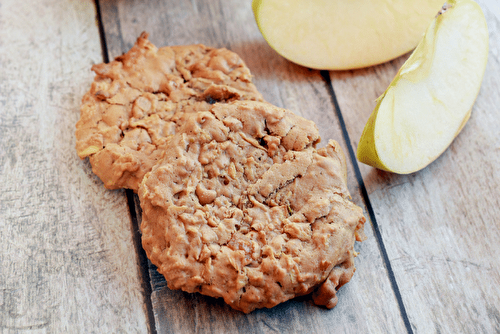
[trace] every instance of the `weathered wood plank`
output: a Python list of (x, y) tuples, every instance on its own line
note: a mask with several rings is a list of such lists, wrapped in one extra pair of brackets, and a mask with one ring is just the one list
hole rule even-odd
[[(346, 150), (341, 130), (329, 93), (328, 87), (318, 71), (312, 71), (285, 61), (269, 48), (257, 29), (250, 6), (250, 1), (106, 1), (101, 3), (102, 15), (110, 58), (116, 57), (129, 49), (142, 31), (148, 31), (152, 42), (158, 46), (200, 43), (216, 47), (225, 47), (240, 54), (254, 75), (254, 82), (269, 102), (291, 110), (315, 121), (318, 125), (324, 142), (331, 138), (338, 140)], [(352, 281), (341, 289), (338, 306), (332, 310), (326, 310), (313, 306), (308, 297), (289, 302), (270, 310), (261, 310), (245, 315), (230, 309), (221, 301), (199, 295), (191, 295), (178, 291), (172, 291), (167, 288), (162, 277), (153, 268), (151, 275), (153, 290), (152, 298), (158, 332), (270, 332), (275, 331), (298, 332), (326, 332), (337, 331), (349, 333), (369, 332), (400, 333), (406, 331), (371, 225), (367, 222), (366, 229), (368, 240), (355, 246), (361, 253), (356, 262), (357, 271)], [(355, 203), (364, 206), (351, 164), (349, 164), (349, 184)]]
[[(400, 176), (376, 170), (364, 165), (359, 165), (376, 217), (414, 333), (491, 333), (500, 331), (500, 265), (498, 259), (500, 248), (500, 175), (498, 167), (500, 163), (500, 36), (500, 14), (497, 1), (479, 1), (487, 18), (490, 34), (490, 52), (488, 65), (482, 87), (468, 123), (446, 152), (436, 161), (422, 171), (410, 175)], [(375, 104), (374, 100), (384, 91), (407, 56), (390, 63), (367, 69), (348, 72), (331, 73), (332, 83), (354, 147), (356, 147), (365, 123)]]
[(144, 302), (131, 235), (131, 222), (127, 204), (122, 192), (106, 191), (99, 180), (94, 176), (87, 162), (80, 161), (75, 150), (74, 126), (79, 117), (80, 100), (93, 78), (89, 66), (102, 61), (101, 45), (95, 19), (95, 8), (92, 1), (27, 0), (22, 2), (5, 0), (0, 5), (0, 180), (0, 313), (0, 333), (111, 333), (121, 332), (144, 333), (148, 331)]

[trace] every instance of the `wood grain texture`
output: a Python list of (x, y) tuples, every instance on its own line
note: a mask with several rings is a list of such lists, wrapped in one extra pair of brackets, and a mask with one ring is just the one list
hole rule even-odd
[[(376, 170), (360, 164), (361, 171), (389, 257), (414, 333), (499, 333), (500, 328), (500, 265), (498, 258), (500, 247), (500, 173), (498, 167), (500, 163), (500, 32), (498, 3), (494, 1), (478, 1), (486, 16), (490, 33), (490, 55), (481, 90), (472, 111), (472, 116), (463, 130), (444, 154), (432, 164), (420, 172), (402, 176)], [(364, 70), (331, 73), (332, 83), (354, 147), (358, 144), (364, 125), (375, 105), (374, 101), (386, 88), (407, 56), (389, 63)]]
[[(317, 122), (324, 143), (329, 139), (338, 139), (347, 154), (347, 149), (327, 85), (320, 73), (293, 64), (280, 57), (269, 47), (260, 34), (254, 20), (249, 1), (101, 1), (101, 7), (107, 47), (111, 59), (127, 51), (142, 31), (148, 31), (152, 42), (157, 46), (201, 43), (216, 47), (225, 47), (238, 53), (244, 60), (254, 75), (254, 83), (268, 101), (278, 106), (287, 108)], [(351, 282), (339, 291), (339, 303), (334, 310), (321, 309), (313, 305), (309, 298), (303, 298), (280, 305), (270, 310), (260, 310), (247, 315), (231, 310), (221, 300), (169, 290), (162, 276), (152, 267), (151, 276), (153, 290), (152, 299), (156, 320), (156, 328), (160, 333), (189, 332), (239, 332), (243, 333), (282, 332), (327, 332), (336, 331), (348, 333), (401, 333), (406, 331), (372, 227), (368, 221), (365, 229), (369, 240), (355, 246), (360, 255), (356, 260), (357, 271)], [(364, 206), (358, 183), (354, 175), (352, 162), (348, 163), (349, 185), (355, 203)]]
[(0, 333), (114, 333), (118, 332), (143, 333), (148, 331), (144, 302), (131, 235), (131, 222), (127, 204), (122, 192), (107, 191), (93, 174), (88, 163), (80, 160), (76, 154), (74, 133), (81, 99), (93, 79), (89, 66), (102, 61), (101, 47), (95, 19), (95, 7), (92, 1), (27, 0), (22, 2), (3, 0), (0, 4), (0, 176), (0, 298)]
[[(88, 162), (79, 160), (75, 153), (74, 125), (77, 120), (80, 100), (92, 80), (91, 65), (102, 60), (93, 2), (89, 0), (29, 0), (21, 2), (2, 0), (0, 6), (0, 229), (0, 333), (128, 332), (138, 333), (150, 331), (139, 271), (127, 201), (122, 191), (107, 191), (92, 173)], [(318, 308), (306, 297), (287, 302), (270, 310), (259, 310), (248, 315), (231, 310), (221, 300), (169, 290), (163, 278), (151, 266), (152, 300), (158, 332), (239, 332), (243, 333), (298, 332), (399, 333), (407, 331), (396, 297), (399, 291), (413, 331), (417, 333), (500, 333), (500, 267), (497, 255), (500, 249), (500, 171), (500, 10), (496, 0), (481, 0), (490, 29), (490, 57), (482, 88), (467, 125), (442, 157), (421, 172), (403, 176), (378, 171), (363, 165), (359, 165), (376, 221), (366, 224), (368, 240), (355, 246), (361, 255), (356, 259), (357, 271), (352, 281), (339, 291), (339, 306), (332, 310)], [(162, 1), (102, 0), (101, 4), (108, 48), (111, 58), (129, 49), (142, 30), (150, 31), (152, 42), (159, 45), (202, 43), (217, 47), (226, 47), (240, 54), (255, 75), (255, 83), (266, 99), (276, 105), (288, 108), (317, 122), (324, 141), (330, 138), (338, 140), (347, 152), (348, 147), (326, 82), (319, 73), (289, 63), (274, 53), (261, 37), (253, 20), (249, 1)], [(386, 64), (364, 70), (329, 73), (351, 143), (355, 149), (365, 122), (374, 106), (374, 99), (383, 92), (406, 57), (402, 57)], [(362, 188), (354, 176), (357, 163), (350, 160), (348, 185), (356, 203), (364, 207)], [(395, 277), (396, 291), (383, 259), (385, 250)], [(378, 230), (383, 243), (374, 234)]]

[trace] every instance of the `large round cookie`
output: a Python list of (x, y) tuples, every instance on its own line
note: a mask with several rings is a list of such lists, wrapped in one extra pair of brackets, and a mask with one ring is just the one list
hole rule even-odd
[(297, 296), (314, 292), (313, 298), (316, 303), (331, 308), (337, 304), (336, 290), (350, 280), (355, 270), (353, 244), (364, 239), (363, 228), (365, 219), (360, 208), (351, 202), (346, 185), (345, 158), (338, 144), (332, 140), (323, 148), (317, 150), (313, 147), (320, 140), (315, 124), (286, 110), (265, 103), (246, 101), (239, 101), (228, 104), (215, 104), (210, 111), (183, 115), (183, 125), (175, 135), (170, 138), (162, 159), (144, 178), (139, 189), (140, 202), (143, 212), (141, 229), (143, 246), (149, 258), (166, 278), (169, 288), (224, 298), (225, 302), (234, 308), (245, 312), (264, 307), (271, 307)]
[(251, 81), (250, 71), (238, 55), (226, 49), (215, 49), (200, 45), (178, 46), (158, 48), (148, 41), (147, 34), (143, 33), (129, 51), (108, 64), (98, 64), (91, 68), (97, 75), (89, 91), (83, 98), (81, 108), (81, 116), (76, 126), (76, 147), (79, 157), (83, 159), (89, 157), (94, 173), (100, 177), (106, 187), (110, 189), (127, 188), (137, 191), (138, 186), (144, 175), (156, 162), (162, 150), (167, 136), (175, 132), (176, 124), (179, 113), (208, 110), (213, 103), (236, 100), (263, 100)]

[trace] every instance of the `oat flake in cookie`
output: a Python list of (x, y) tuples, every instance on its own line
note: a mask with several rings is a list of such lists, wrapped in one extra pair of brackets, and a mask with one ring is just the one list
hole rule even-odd
[(129, 188), (136, 191), (145, 173), (149, 171), (158, 159), (167, 137), (175, 132), (177, 119), (181, 113), (208, 110), (213, 103), (237, 100), (263, 100), (251, 81), (250, 71), (238, 55), (226, 49), (215, 49), (200, 45), (178, 46), (158, 48), (148, 41), (147, 34), (143, 32), (131, 50), (108, 64), (99, 64), (92, 67), (96, 77), (88, 93), (83, 97), (80, 118), (76, 126), (76, 147), (79, 157), (83, 159), (88, 156), (94, 172), (100, 177), (106, 187), (110, 189)]
[(223, 298), (231, 307), (248, 313), (257, 308), (271, 307), (297, 296), (313, 292), (314, 303), (331, 308), (337, 304), (336, 290), (350, 279), (355, 272), (353, 243), (364, 239), (363, 228), (365, 220), (361, 208), (350, 202), (346, 182), (345, 158), (338, 144), (331, 140), (324, 148), (314, 149), (320, 136), (314, 123), (285, 110), (266, 103), (240, 101), (229, 104), (214, 104), (208, 113), (184, 114), (183, 125), (175, 135), (170, 138), (162, 159), (143, 180), (138, 191), (143, 212), (141, 229), (144, 250), (165, 277), (169, 288)]

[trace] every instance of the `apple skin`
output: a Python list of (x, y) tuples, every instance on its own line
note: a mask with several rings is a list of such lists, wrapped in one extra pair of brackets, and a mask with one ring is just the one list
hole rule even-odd
[[(359, 161), (366, 164), (379, 169), (400, 174), (409, 174), (425, 168), (443, 153), (463, 128), (471, 115), (472, 107), (479, 92), (488, 57), (488, 31), (485, 18), (479, 5), (471, 0), (450, 0), (445, 10), (437, 16), (428, 28), (424, 36), (409, 58), (403, 65), (385, 92), (377, 99), (377, 103), (366, 124), (358, 144), (357, 157)], [(416, 141), (423, 142), (432, 149), (424, 151), (411, 148), (402, 154), (391, 153), (382, 143), (399, 138), (392, 134), (402, 129), (387, 126), (388, 105), (392, 106), (392, 121), (397, 117), (396, 114), (406, 112), (395, 106), (396, 97), (401, 101), (403, 96), (398, 96), (398, 88), (403, 85), (419, 89), (418, 84), (424, 82), (435, 82), (440, 80), (442, 84), (438, 89), (457, 95), (434, 104), (439, 107), (443, 102), (454, 113), (449, 116), (450, 128), (445, 117), (441, 120), (439, 126), (448, 128), (442, 131), (443, 137), (435, 134), (436, 130), (421, 128), (414, 134)], [(475, 36), (468, 36), (475, 39), (475, 46), (463, 49), (469, 54), (451, 54), (441, 60), (445, 46), (436, 44), (437, 39), (442, 42), (447, 35), (440, 36), (440, 26), (448, 25), (446, 34), (450, 34), (450, 19), (456, 19), (457, 15), (462, 15), (467, 20), (474, 16), (475, 22), (463, 22), (462, 32), (473, 27)], [(451, 80), (444, 75), (440, 76), (434, 72), (440, 69), (438, 62), (445, 67), (446, 63), (458, 60), (462, 62), (464, 68), (456, 68), (448, 73)], [(434, 112), (439, 113), (438, 108), (427, 110), (424, 106), (417, 118)], [(464, 70), (463, 81), (455, 80), (459, 70)], [(408, 121), (403, 125), (409, 129), (416, 125)], [(397, 143), (390, 148), (405, 147)], [(433, 143), (428, 137), (440, 139)], [(454, 91), (457, 87), (462, 88), (462, 92)], [(380, 116), (381, 107), (386, 115)], [(458, 105), (455, 100), (464, 101)], [(472, 53), (475, 57), (470, 59)]]
[(288, 60), (306, 67), (323, 70), (346, 70), (366, 67), (386, 62), (411, 51), (417, 44), (425, 30), (441, 7), (445, 0), (408, 0), (404, 1), (390, 0), (286, 0), (253, 0), (252, 7), (257, 24), (264, 38), (275, 51)]
[(391, 171), (380, 160), (378, 156), (377, 151), (375, 144), (375, 137), (374, 133), (376, 117), (377, 117), (378, 105), (377, 106), (370, 116), (365, 126), (358, 144), (357, 155), (358, 161), (376, 168), (387, 171)]

